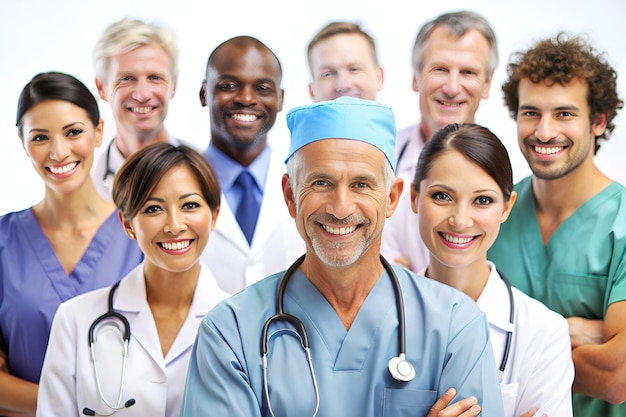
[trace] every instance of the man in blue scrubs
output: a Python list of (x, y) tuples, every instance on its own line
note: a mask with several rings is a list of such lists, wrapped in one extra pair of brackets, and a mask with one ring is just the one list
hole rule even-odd
[(593, 159), (602, 141), (608, 139), (615, 126), (613, 120), (623, 103), (617, 93), (615, 72), (602, 55), (581, 38), (562, 33), (553, 38), (540, 41), (527, 51), (516, 54), (508, 67), (509, 78), (503, 86), (505, 102), (517, 124), (519, 146), (533, 173), (516, 185), (517, 201), (488, 255), (508, 277), (513, 285), (568, 318), (575, 373), (573, 403), (574, 417), (614, 417), (626, 415), (626, 301), (626, 188), (601, 173)]
[[(277, 296), (285, 274), (281, 272), (252, 285), (217, 306), (204, 318), (193, 350), (181, 416), (402, 416), (427, 416), (433, 404), (451, 388), (457, 390), (453, 403), (461, 399), (470, 415), (500, 416), (504, 413), (486, 319), (471, 299), (450, 287), (416, 275), (400, 267), (385, 267), (380, 256), (381, 234), (385, 220), (394, 212), (403, 187), (402, 179), (395, 179), (395, 122), (391, 108), (372, 101), (348, 97), (293, 108), (286, 117), (291, 133), (291, 145), (282, 182), (285, 202), (306, 244), (306, 255), (290, 277), (281, 296)], [(399, 314), (393, 275), (397, 275), (405, 312)], [(405, 320), (406, 350), (400, 342), (400, 318)], [(290, 316), (266, 323), (277, 311), (279, 307)], [(388, 367), (390, 361), (401, 374), (394, 377)]]

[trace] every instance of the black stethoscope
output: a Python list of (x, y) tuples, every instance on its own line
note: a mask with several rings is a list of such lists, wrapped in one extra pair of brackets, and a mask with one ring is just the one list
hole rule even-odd
[[(312, 362), (307, 334), (303, 322), (295, 316), (284, 312), (283, 305), (283, 299), (288, 281), (305, 259), (305, 254), (294, 262), (284, 274), (277, 293), (277, 312), (264, 323), (261, 340), (261, 348), (264, 382), (264, 393), (270, 415), (274, 417), (270, 402), (267, 375), (268, 363), (267, 359), (268, 349), (268, 331), (271, 323), (282, 320), (290, 322), (297, 328), (301, 343), (307, 357), (316, 398), (316, 406), (313, 416), (317, 415), (320, 403), (319, 391)], [(411, 381), (415, 376), (415, 369), (406, 358), (405, 321), (403, 299), (398, 278), (390, 265), (381, 254), (380, 259), (392, 282), (395, 291), (398, 320), (398, 333), (399, 355), (389, 360), (388, 369), (391, 375), (395, 380), (404, 382)]]
[(110, 181), (111, 177), (115, 177), (115, 172), (111, 168), (110, 163), (111, 149), (115, 141), (115, 136), (109, 143), (107, 147), (105, 159), (105, 171), (102, 179), (104, 187), (108, 188)]
[[(122, 399), (129, 342), (131, 333), (130, 328), (130, 324), (125, 316), (113, 310), (113, 297), (119, 285), (119, 282), (112, 286), (108, 296), (108, 308), (107, 312), (98, 317), (91, 325), (89, 329), (89, 343), (98, 393), (103, 402), (113, 411), (108, 414), (96, 413), (93, 409), (85, 408), (82, 410), (83, 414), (90, 416), (110, 416), (118, 412), (135, 404), (135, 400), (131, 398), (122, 405)], [(114, 320), (114, 325), (120, 332), (120, 336), (123, 346), (123, 358), (118, 399), (116, 405), (109, 403), (102, 392), (95, 354), (95, 344), (97, 340), (96, 334), (96, 330), (99, 324), (106, 320)], [(119, 323), (122, 324), (121, 328)]]
[(499, 370), (500, 382), (502, 380), (509, 355), (512, 342), (512, 335), (514, 324), (514, 314), (515, 310), (514, 305), (514, 299), (510, 282), (507, 278), (500, 270), (496, 269), (497, 272), (505, 284), (507, 289), (509, 300), (510, 308), (509, 321), (511, 325), (511, 330), (508, 330), (507, 333), (505, 347)]

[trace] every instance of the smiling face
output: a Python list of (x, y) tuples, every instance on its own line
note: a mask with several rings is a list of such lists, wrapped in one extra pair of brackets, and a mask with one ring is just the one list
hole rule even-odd
[(258, 155), (266, 145), (267, 134), (274, 124), (278, 113), (282, 110), (284, 91), (280, 88), (281, 74), (279, 63), (271, 51), (257, 44), (248, 43), (243, 45), (228, 42), (217, 50), (207, 71), (206, 81), (203, 85), (200, 94), (202, 103), (209, 106), (211, 118), (211, 139), (216, 147), (233, 159), (238, 160), (237, 155), (242, 152), (251, 152)]
[(385, 218), (389, 217), (395, 209), (402, 186), (396, 180), (388, 191), (385, 182), (385, 164), (388, 164), (383, 153), (375, 147), (367, 143), (355, 140), (327, 139), (310, 143), (297, 151), (292, 158), (298, 158), (295, 184), (296, 190), (283, 178), (284, 194), (290, 213), (296, 220), (297, 228), (307, 244), (307, 253), (313, 254), (329, 267), (345, 267), (353, 264), (367, 252), (377, 258), (379, 254), (380, 240)]
[(372, 100), (376, 100), (377, 93), (383, 87), (383, 70), (376, 62), (372, 47), (363, 35), (356, 34), (338, 34), (321, 41), (312, 48), (309, 55), (309, 61), (312, 78), (309, 88), (310, 96), (314, 102), (330, 100), (343, 96), (349, 96)]
[(106, 80), (97, 79), (96, 84), (100, 97), (104, 100), (109, 102), (116, 124), (118, 135), (124, 140), (128, 153), (132, 153), (145, 144), (158, 140), (164, 141), (166, 137), (164, 123), (167, 113), (170, 99), (174, 97), (176, 86), (176, 81), (172, 73), (171, 62), (165, 50), (157, 44), (148, 44), (111, 58), (109, 64)]
[(62, 193), (68, 193), (76, 190), (82, 186), (90, 177), (89, 173), (93, 163), (95, 147), (99, 146), (102, 140), (103, 124), (102, 120), (96, 127), (91, 121), (86, 110), (70, 102), (59, 100), (45, 100), (33, 106), (23, 115), (21, 132), (22, 144), (34, 167), (46, 184), (46, 188)]
[(581, 81), (575, 80), (566, 85), (557, 84), (533, 83), (528, 79), (521, 79), (519, 85), (519, 107), (517, 115), (517, 122), (519, 146), (535, 176), (540, 179), (551, 180), (565, 177), (582, 165), (593, 165), (595, 136), (599, 136), (606, 129), (606, 117), (602, 116), (594, 123), (590, 124), (590, 111), (587, 100), (587, 85)]
[(425, 138), (429, 138), (436, 130), (452, 123), (474, 122), (476, 112), (482, 99), (488, 98), (491, 79), (487, 76), (490, 48), (487, 40), (478, 30), (470, 30), (459, 38), (447, 31), (442, 27), (436, 27), (428, 38), (422, 56), (421, 68), (414, 74), (413, 89), (419, 93), (420, 110), (422, 115), (422, 127)]
[(486, 261), (486, 253), (497, 237), (501, 224), (508, 216), (515, 200), (514, 192), (509, 201), (505, 201), (502, 190), (490, 175), (474, 162), (455, 150), (449, 150), (442, 153), (434, 159), (427, 177), (420, 182), (419, 193), (412, 189), (411, 194), (412, 208), (419, 216), (419, 232), (431, 255), (431, 263), (438, 262), (448, 267), (465, 267)]
[(214, 228), (217, 217), (211, 210), (203, 195), (199, 181), (190, 169), (183, 164), (172, 168), (165, 173), (137, 215), (129, 221), (123, 220), (126, 229), (132, 230), (145, 257), (146, 271), (157, 269), (172, 272), (183, 272), (195, 267), (199, 267), (198, 260), (208, 241), (210, 232)]

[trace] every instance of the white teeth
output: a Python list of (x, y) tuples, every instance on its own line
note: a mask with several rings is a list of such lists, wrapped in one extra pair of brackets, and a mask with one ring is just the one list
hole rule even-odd
[(470, 237), (462, 238), (449, 235), (445, 233), (441, 233), (444, 238), (444, 239), (452, 243), (457, 244), (464, 244), (469, 242), (474, 238)]
[(325, 225), (322, 225), (322, 226), (326, 232), (337, 235), (344, 235), (350, 233), (352, 233), (357, 227), (356, 225), (348, 227), (333, 227)]
[(153, 108), (154, 107), (134, 107), (130, 109), (134, 112), (137, 113), (145, 114), (150, 112)]
[(249, 122), (257, 120), (257, 116), (252, 114), (233, 114), (231, 117), (236, 120), (240, 121), (244, 121)]
[(51, 172), (58, 175), (59, 174), (67, 173), (75, 168), (77, 164), (76, 162), (72, 162), (72, 163), (65, 165), (61, 167), (54, 167), (52, 166), (48, 167)]
[(171, 243), (169, 242), (162, 242), (161, 245), (164, 249), (169, 250), (180, 250), (186, 248), (190, 245), (191, 240), (188, 240), (184, 241), (180, 241)]
[(563, 147), (544, 147), (534, 146), (534, 149), (537, 153), (545, 155), (554, 154), (559, 152), (563, 150)]

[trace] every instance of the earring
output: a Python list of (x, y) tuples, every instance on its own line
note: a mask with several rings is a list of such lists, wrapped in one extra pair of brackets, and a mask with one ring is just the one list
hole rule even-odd
[(136, 237), (133, 231), (129, 229), (128, 232), (128, 236), (131, 240), (135, 240), (136, 238)]

